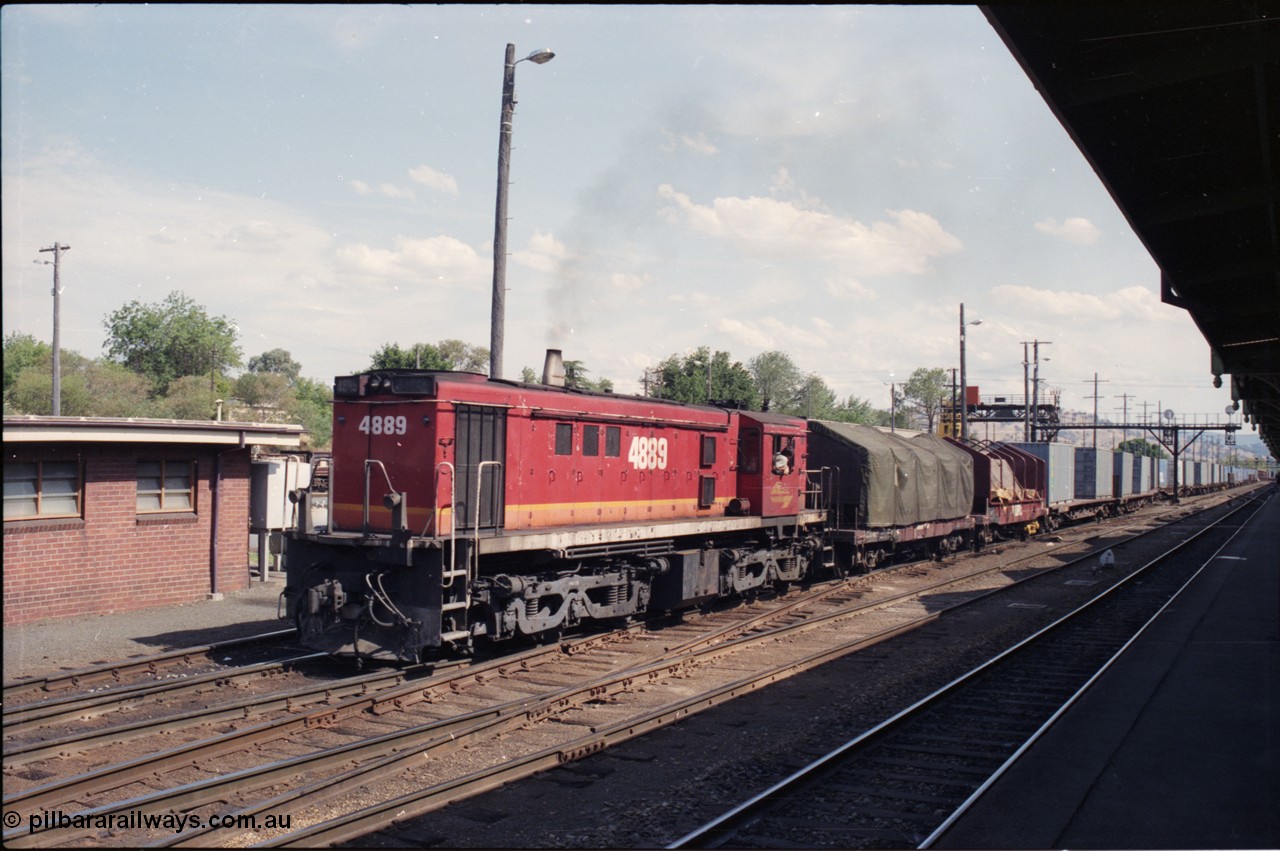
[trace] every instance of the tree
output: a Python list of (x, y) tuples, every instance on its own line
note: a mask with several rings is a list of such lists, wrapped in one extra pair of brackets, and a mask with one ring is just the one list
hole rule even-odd
[(148, 378), (153, 384), (155, 393), (163, 394), (173, 380), (185, 376), (218, 374), (241, 365), (241, 353), (236, 341), (237, 332), (234, 323), (226, 317), (210, 317), (204, 308), (182, 293), (173, 291), (159, 304), (145, 305), (135, 300), (110, 314), (104, 320), (108, 358)]
[(1129, 452), (1136, 455), (1162, 459), (1168, 457), (1167, 453), (1158, 445), (1140, 438), (1133, 438), (1120, 443), (1117, 449), (1122, 452)]
[(219, 388), (210, 388), (208, 380), (203, 376), (184, 376), (171, 382), (165, 395), (155, 401), (156, 416), (186, 420), (214, 420), (217, 408), (216, 400), (221, 397)]
[(860, 399), (852, 395), (837, 404), (830, 418), (837, 421), (873, 425), (887, 424), (888, 412), (876, 409), (869, 400)]
[(406, 369), (445, 370), (449, 369), (448, 364), (435, 347), (429, 344), (417, 343), (407, 348), (403, 348), (397, 343), (385, 343), (371, 358), (370, 369)]
[(650, 394), (663, 398), (698, 404), (716, 403), (735, 405), (747, 408), (755, 407), (757, 398), (754, 379), (741, 362), (731, 362), (729, 353), (721, 351), (711, 352), (710, 348), (704, 346), (685, 356), (673, 354), (658, 365), (659, 380)]
[(10, 397), (10, 392), (20, 373), (31, 367), (37, 367), (42, 363), (47, 364), (50, 371), (50, 388), (52, 383), (51, 370), (51, 358), (52, 348), (49, 344), (39, 341), (32, 335), (14, 331), (5, 337), (3, 343), (3, 389), (6, 408)]
[(905, 384), (901, 387), (903, 404), (926, 420), (928, 432), (934, 431), (935, 424), (944, 403), (950, 400), (950, 388), (947, 382), (947, 371), (941, 368), (917, 368), (911, 375)]
[(457, 339), (447, 339), (436, 344), (416, 343), (405, 349), (397, 343), (387, 343), (372, 356), (370, 369), (399, 368), (450, 371), (462, 371), (486, 374), (488, 370), (489, 353), (488, 349), (471, 345)]
[(589, 371), (584, 365), (582, 361), (577, 360), (563, 361), (565, 376), (565, 386), (569, 388), (601, 392), (612, 392), (613, 384), (609, 379), (591, 380), (586, 377)]
[[(63, 350), (61, 354), (61, 416), (145, 417), (153, 415), (149, 397), (152, 387), (146, 378), (114, 363), (93, 361), (73, 351)], [(52, 411), (52, 354), (51, 349), (40, 363), (24, 368), (14, 380), (6, 396), (6, 410), (33, 415), (50, 415)]]
[(266, 374), (283, 375), (291, 382), (297, 380), (301, 372), (301, 365), (293, 359), (289, 351), (277, 348), (249, 359), (247, 367), (248, 372), (258, 374)]
[(835, 419), (838, 406), (836, 395), (817, 374), (809, 374), (803, 380), (790, 404), (784, 407), (781, 412), (813, 419)]
[(448, 369), (458, 371), (472, 372), (484, 374), (488, 373), (490, 354), (489, 349), (471, 345), (457, 339), (447, 339), (439, 342), (435, 347), (445, 362), (449, 364)]
[(305, 427), (310, 433), (310, 444), (315, 449), (328, 449), (332, 439), (332, 390), (330, 385), (305, 378), (298, 378), (293, 385), (295, 400), (288, 408), (290, 416)]
[(749, 362), (748, 368), (755, 381), (761, 404), (761, 410), (768, 411), (772, 407), (781, 410), (794, 404), (803, 380), (801, 373), (789, 356), (779, 351), (770, 351), (759, 354)]
[(290, 381), (285, 375), (277, 373), (263, 373), (247, 372), (238, 378), (233, 389), (234, 397), (247, 405), (256, 409), (284, 409), (296, 398)]

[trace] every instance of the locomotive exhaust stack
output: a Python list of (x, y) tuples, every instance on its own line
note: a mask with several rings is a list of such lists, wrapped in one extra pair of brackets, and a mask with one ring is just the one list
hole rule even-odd
[(561, 350), (549, 348), (546, 352), (542, 377), (542, 384), (550, 386), (561, 387), (565, 386), (566, 378), (563, 359)]

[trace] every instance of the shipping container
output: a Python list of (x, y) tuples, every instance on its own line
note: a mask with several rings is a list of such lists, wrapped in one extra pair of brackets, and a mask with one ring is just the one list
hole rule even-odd
[(1113, 478), (1109, 450), (1092, 448), (1078, 447), (1074, 449), (1075, 461), (1075, 484), (1074, 497), (1079, 500), (1109, 498), (1113, 496)]
[(1170, 460), (1161, 458), (1157, 463), (1158, 479), (1157, 484), (1160, 489), (1165, 489), (1170, 487), (1172, 483), (1171, 481)]
[(1113, 456), (1113, 496), (1120, 498), (1131, 496), (1134, 492), (1134, 454), (1126, 452), (1115, 452)]
[(1151, 463), (1154, 459), (1147, 456), (1135, 455), (1133, 459), (1133, 493), (1138, 494), (1144, 494), (1152, 490), (1152, 470)]
[(1045, 489), (1048, 496), (1048, 505), (1054, 505), (1069, 503), (1074, 500), (1075, 482), (1075, 447), (1066, 444), (1050, 443), (1012, 443), (1011, 445), (1044, 461), (1047, 479)]

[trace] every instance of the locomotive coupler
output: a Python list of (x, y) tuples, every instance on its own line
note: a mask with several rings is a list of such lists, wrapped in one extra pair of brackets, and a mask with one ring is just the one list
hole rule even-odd
[(347, 601), (347, 597), (339, 581), (331, 579), (320, 584), (306, 589), (306, 611), (312, 615), (317, 615), (323, 610), (329, 610), (336, 613), (341, 611)]

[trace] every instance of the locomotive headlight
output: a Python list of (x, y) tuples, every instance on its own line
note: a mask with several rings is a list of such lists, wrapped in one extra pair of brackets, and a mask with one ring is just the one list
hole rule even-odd
[(375, 392), (381, 389), (384, 381), (380, 375), (370, 375), (366, 384), (366, 392)]

